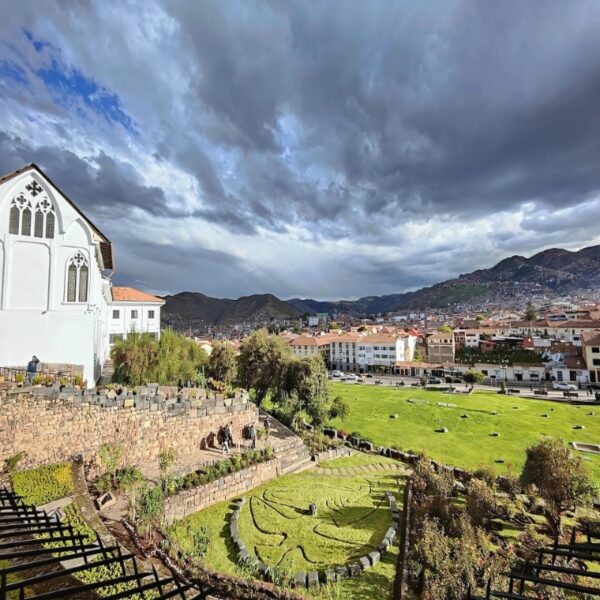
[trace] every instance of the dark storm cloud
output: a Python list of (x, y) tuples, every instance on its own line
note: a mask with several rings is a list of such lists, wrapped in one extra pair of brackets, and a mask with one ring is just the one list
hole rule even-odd
[(52, 146), (33, 147), (29, 142), (0, 131), (0, 173), (5, 174), (33, 162), (37, 164), (83, 210), (98, 214), (108, 214), (115, 207), (126, 210), (131, 207), (138, 207), (157, 217), (168, 213), (164, 191), (156, 187), (149, 187), (142, 184), (136, 171), (129, 165), (115, 160), (101, 152), (87, 160), (83, 160), (73, 152)]
[[(278, 2), (158, 0), (117, 4), (48, 1), (45, 13), (29, 0), (12, 7), (0, 29), (0, 96), (4, 133), (0, 133), (0, 170), (7, 171), (35, 160), (85, 210), (109, 220), (133, 207), (145, 210), (147, 229), (169, 238), (165, 230), (178, 222), (184, 245), (161, 239), (155, 250), (116, 231), (131, 258), (124, 258), (125, 275), (146, 272), (161, 281), (154, 289), (208, 288), (218, 295), (272, 290), (283, 295), (345, 296), (400, 291), (491, 264), (506, 253), (524, 253), (550, 245), (583, 245), (598, 236), (594, 228), (600, 186), (600, 3), (594, 0), (565, 3), (507, 1), (494, 3), (447, 0), (424, 2)], [(49, 73), (66, 82), (83, 80), (102, 92), (125, 122), (135, 123), (135, 137), (106, 117), (83, 87), (74, 94), (60, 85), (60, 102), (56, 101), (56, 83)], [(255, 254), (259, 235), (292, 247), (279, 264), (264, 266)], [(99, 140), (97, 150), (83, 152), (92, 142), (72, 148), (74, 131)], [(34, 115), (31, 138), (23, 134), (26, 109)], [(41, 124), (53, 132), (36, 143), (35, 128)], [(235, 246), (236, 256), (220, 250), (227, 242)], [(197, 272), (178, 267), (203, 264)], [(295, 259), (306, 251), (305, 265)]]
[[(357, 226), (349, 207), (362, 216), (392, 212), (436, 211), (478, 213), (504, 209), (531, 199), (556, 205), (573, 204), (600, 188), (600, 104), (597, 100), (600, 94), (600, 6), (596, 3), (558, 4), (509, 2), (493, 5), (443, 2), (417, 6), (411, 3), (352, 3), (339, 10), (339, 3), (264, 3), (255, 7), (219, 2), (197, 5), (181, 2), (166, 5), (178, 22), (199, 69), (194, 92), (198, 102), (219, 117), (222, 126), (210, 130), (213, 140), (267, 159), (253, 159), (252, 188), (237, 196), (239, 214), (276, 228), (272, 203), (283, 195), (287, 205), (278, 207), (281, 222), (319, 221), (327, 233), (329, 220), (347, 220), (346, 235), (354, 235)], [(321, 160), (344, 186), (347, 203), (339, 206), (326, 181), (307, 186), (305, 174), (278, 164), (287, 143), (279, 118), (286, 113), (293, 113), (299, 121), (299, 141), (292, 142), (292, 156), (301, 154), (303, 163)], [(225, 224), (231, 221), (228, 213), (222, 214)]]

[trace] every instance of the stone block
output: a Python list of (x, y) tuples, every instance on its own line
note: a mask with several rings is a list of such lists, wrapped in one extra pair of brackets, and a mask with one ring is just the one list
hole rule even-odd
[(317, 571), (310, 571), (307, 575), (307, 586), (310, 588), (317, 587), (319, 583), (319, 575)]
[(360, 564), (363, 571), (367, 569), (371, 566), (370, 560), (369, 560), (368, 556), (364, 556), (359, 559), (359, 564)]
[(380, 552), (376, 550), (371, 552), (368, 556), (371, 566), (374, 566), (380, 562), (381, 556)]
[(238, 553), (238, 562), (240, 563), (244, 563), (249, 560), (250, 557), (248, 552), (244, 546)]
[(341, 581), (341, 580), (349, 577), (349, 573), (348, 568), (347, 566), (339, 566), (335, 568), (336, 580), (337, 581)]
[(295, 574), (295, 580), (297, 584), (303, 587), (307, 586), (307, 576), (305, 572), (301, 571), (300, 571)]
[(355, 577), (360, 575), (362, 571), (360, 563), (351, 563), (348, 567), (348, 572), (350, 577)]
[(262, 562), (258, 562), (258, 570), (260, 573), (264, 578), (268, 578), (269, 577), (270, 571), (269, 566)]
[(385, 537), (379, 545), (378, 544), (377, 550), (382, 554), (384, 554), (388, 549), (391, 544), (390, 540), (386, 538)]
[(328, 583), (332, 583), (336, 581), (336, 573), (334, 569), (326, 569), (320, 573), (322, 583), (326, 584)]
[(134, 398), (125, 398), (123, 404), (123, 408), (130, 408), (134, 407), (135, 403), (135, 402)]

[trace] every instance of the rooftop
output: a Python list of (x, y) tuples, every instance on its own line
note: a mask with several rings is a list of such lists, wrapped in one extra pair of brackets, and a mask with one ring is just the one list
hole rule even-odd
[(164, 304), (165, 302), (163, 299), (134, 288), (128, 287), (118, 287), (112, 286), (112, 293), (113, 301), (118, 302), (129, 302), (152, 303), (157, 303)]

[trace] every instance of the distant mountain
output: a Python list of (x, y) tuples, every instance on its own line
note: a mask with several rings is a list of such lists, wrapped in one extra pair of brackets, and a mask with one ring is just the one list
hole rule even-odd
[(246, 322), (266, 322), (272, 318), (281, 319), (298, 317), (301, 313), (291, 305), (270, 294), (253, 295), (242, 297), (238, 299), (221, 299), (213, 298), (197, 292), (183, 292), (178, 294), (163, 297), (166, 302), (162, 310), (162, 317), (165, 324), (177, 327), (216, 325), (228, 325)]
[(591, 246), (576, 252), (556, 248), (543, 251), (529, 258), (516, 255), (505, 259), (488, 269), (483, 269), (412, 292), (379, 296), (369, 296), (353, 301), (326, 302), (294, 298), (288, 302), (303, 312), (347, 312), (363, 315), (367, 315), (402, 310), (413, 310), (429, 308), (441, 308), (493, 293), (511, 295), (515, 284), (535, 286), (537, 290), (559, 293), (600, 286), (600, 246)]
[(376, 296), (367, 296), (357, 300), (323, 301), (295, 298), (288, 301), (283, 301), (270, 294), (246, 296), (237, 300), (212, 298), (200, 293), (185, 292), (165, 297), (166, 303), (163, 312), (165, 323), (186, 326), (197, 324), (228, 325), (235, 323), (263, 321), (273, 318), (282, 319), (321, 312), (331, 313), (347, 313), (364, 316), (402, 310), (421, 310), (427, 308), (441, 308), (494, 294), (495, 298), (515, 296), (516, 291), (523, 293), (528, 289), (557, 294), (600, 286), (600, 245), (585, 248), (576, 252), (556, 248), (543, 251), (529, 258), (516, 255), (505, 259), (488, 269), (481, 269), (413, 292)]

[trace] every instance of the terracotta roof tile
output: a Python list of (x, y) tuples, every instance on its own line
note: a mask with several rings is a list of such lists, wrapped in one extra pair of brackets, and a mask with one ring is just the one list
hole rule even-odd
[(164, 300), (158, 297), (130, 287), (112, 287), (112, 293), (113, 301), (118, 302), (130, 302), (153, 303), (158, 303), (165, 304)]

